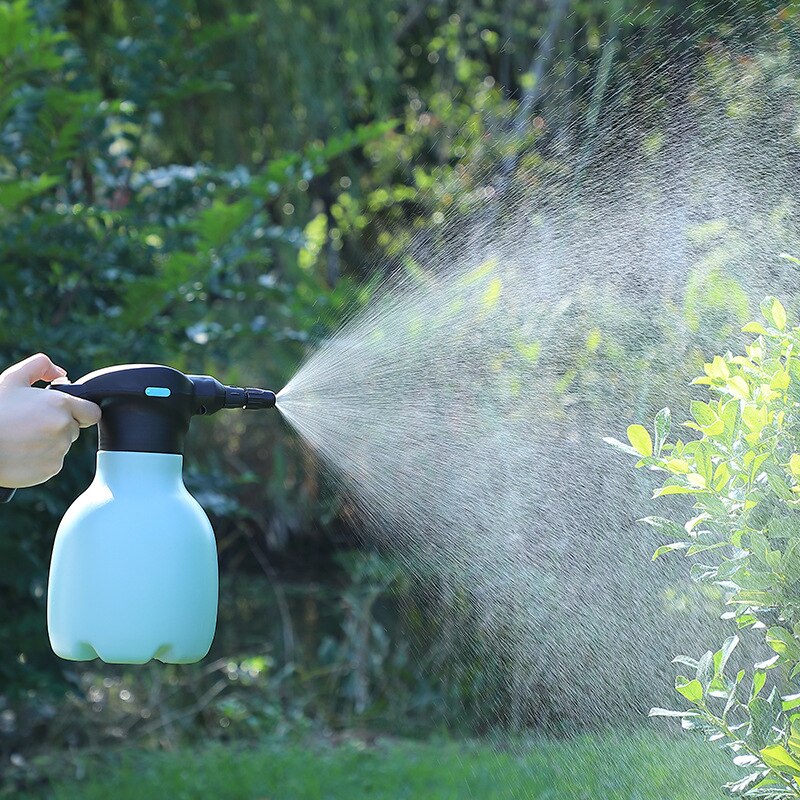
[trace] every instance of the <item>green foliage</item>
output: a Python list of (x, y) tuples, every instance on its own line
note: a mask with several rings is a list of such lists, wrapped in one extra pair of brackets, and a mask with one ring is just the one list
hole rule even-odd
[(800, 327), (790, 327), (784, 305), (773, 296), (760, 303), (764, 322), (750, 322), (743, 330), (756, 336), (738, 356), (729, 352), (704, 365), (704, 374), (692, 382), (709, 388), (710, 398), (690, 402), (691, 417), (684, 426), (700, 435), (696, 438), (667, 440), (669, 412), (665, 409), (655, 419), (655, 448), (649, 447), (650, 436), (641, 425), (630, 426), (629, 437), (639, 459), (637, 466), (668, 474), (663, 484), (653, 492), (653, 498), (680, 495), (692, 500), (691, 516), (685, 523), (654, 516), (642, 520), (673, 540), (657, 549), (654, 558), (678, 550), (688, 557), (704, 554), (690, 566), (693, 580), (716, 587), (728, 610), (722, 616), (763, 642), (760, 656), (748, 671), (727, 669), (740, 635), (730, 636), (718, 652), (707, 651), (698, 661), (682, 655), (674, 660), (690, 670), (676, 678), (675, 689), (691, 706), (682, 712), (653, 708), (651, 716), (679, 717), (685, 729), (699, 730), (731, 752), (735, 763), (750, 770), (747, 777), (727, 785), (731, 793), (755, 798), (800, 797), (800, 455), (796, 450), (800, 434)]

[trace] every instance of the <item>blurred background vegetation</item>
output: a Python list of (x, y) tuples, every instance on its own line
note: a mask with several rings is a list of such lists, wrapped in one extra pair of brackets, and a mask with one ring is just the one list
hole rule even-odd
[[(489, 173), (522, 188), (588, 164), (597, 129), (615, 124), (617, 155), (641, 143), (618, 139), (627, 113), (643, 104), (664, 122), (662, 148), (670, 149), (669, 119), (691, 103), (699, 82), (713, 79), (722, 87), (744, 71), (768, 83), (771, 66), (735, 59), (736, 46), (769, 30), (784, 41), (783, 55), (793, 68), (800, 53), (796, 9), (751, 2), (746, 18), (731, 26), (732, 3), (699, 2), (687, 16), (682, 2), (476, 0), (472, 2), (227, 0), (21, 0), (0, 3), (0, 363), (7, 365), (42, 349), (76, 376), (118, 362), (157, 362), (243, 384), (282, 387), (312, 344), (368, 299), (384, 272), (407, 264), (412, 242), (434, 239), (445, 217), (485, 205)], [(323, 470), (276, 418), (256, 423), (231, 415), (195, 425), (187, 454), (187, 485), (213, 517), (222, 575), (220, 619), (213, 651), (201, 665), (130, 668), (62, 663), (48, 649), (44, 608), (49, 553), (58, 519), (92, 476), (94, 441), (85, 434), (57, 479), (20, 493), (0, 514), (0, 759), (7, 792), (47, 781), (58, 752), (93, 752), (119, 741), (166, 749), (194, 740), (278, 737), (316, 731), (415, 735), (446, 731), (484, 735), (492, 730), (604, 724), (603, 702), (565, 710), (556, 687), (541, 693), (538, 707), (507, 713), (513, 681), (488, 642), (458, 640), (461, 628), (474, 629), (469, 604), (435, 577), (408, 573), (390, 553), (366, 549), (345, 498), (332, 489)], [(562, 358), (551, 365), (584, 401), (572, 410), (571, 424), (596, 411), (607, 378), (636, 355), (598, 346), (588, 319), (566, 332)], [(698, 274), (673, 290), (688, 329), (705, 303), (724, 309), (715, 335), (728, 336), (749, 312), (735, 279), (698, 258)], [(668, 348), (643, 358), (628, 387), (631, 408), (653, 409), (645, 374), (655, 363), (681, 379), (703, 363), (697, 352), (674, 364)], [(639, 530), (629, 558), (647, 560), (654, 542)], [(680, 68), (659, 81), (651, 70), (668, 52)], [(656, 330), (672, 348), (677, 337), (672, 319)], [(797, 115), (787, 114), (786, 136), (796, 136)], [(586, 665), (588, 684), (604, 684), (603, 676)], [(631, 314), (624, 309), (616, 322), (623, 336)], [(582, 139), (580, 165), (566, 162)], [(623, 533), (636, 514), (619, 512)], [(671, 573), (659, 575), (668, 597)], [(796, 80), (784, 95), (795, 103)]]

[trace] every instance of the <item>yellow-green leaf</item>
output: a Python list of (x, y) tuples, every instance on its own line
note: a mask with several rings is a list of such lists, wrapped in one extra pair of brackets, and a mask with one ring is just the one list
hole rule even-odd
[(729, 391), (736, 399), (745, 400), (749, 399), (750, 394), (748, 384), (742, 376), (738, 375), (728, 379), (726, 384)]
[(494, 278), (490, 281), (489, 285), (482, 298), (482, 304), (487, 309), (492, 309), (497, 305), (502, 289), (502, 281), (498, 278)]
[(787, 317), (785, 309), (781, 302), (776, 297), (772, 304), (771, 311), (773, 319), (777, 327), (782, 330), (786, 327)]
[(788, 371), (784, 370), (778, 370), (772, 378), (770, 382), (770, 388), (783, 391), (787, 389), (790, 383), (790, 375)]
[(742, 419), (749, 430), (756, 432), (760, 432), (767, 423), (767, 418), (768, 414), (766, 408), (749, 405), (743, 408), (742, 413)]
[(796, 759), (781, 745), (777, 744), (773, 744), (761, 750), (760, 755), (764, 763), (768, 766), (780, 772), (790, 774), (793, 776), (800, 776), (800, 762)]
[(700, 474), (696, 473), (691, 473), (687, 475), (687, 479), (690, 485), (696, 488), (706, 488), (706, 480), (704, 476)]
[(713, 486), (716, 491), (722, 491), (727, 484), (730, 478), (730, 470), (728, 466), (725, 462), (721, 462), (717, 467), (713, 477)]
[(651, 437), (647, 429), (640, 425), (633, 424), (627, 428), (627, 436), (632, 447), (640, 454), (644, 456), (651, 456), (653, 452), (653, 446)]
[(800, 478), (800, 454), (795, 453), (790, 457), (789, 462), (789, 467), (792, 474), (795, 478)]
[(671, 552), (686, 549), (691, 545), (687, 542), (677, 542), (664, 545), (657, 548), (652, 557), (653, 562), (662, 555)]
[(669, 459), (665, 465), (668, 470), (677, 474), (687, 474), (689, 471), (689, 465), (687, 461), (683, 459), (676, 459)]
[(678, 485), (668, 485), (656, 489), (651, 496), (654, 498), (671, 495), (688, 494), (697, 494), (702, 493), (702, 489)]
[(765, 335), (767, 332), (765, 328), (758, 322), (753, 321), (745, 325), (742, 329), (743, 332), (750, 333), (755, 333), (761, 335)]
[(679, 676), (676, 680), (676, 690), (684, 697), (692, 703), (698, 703), (702, 700), (703, 694), (703, 687), (699, 680), (696, 679), (689, 681), (685, 678)]
[(727, 364), (721, 356), (715, 356), (712, 362), (704, 365), (704, 371), (706, 375), (712, 378), (723, 379), (729, 378), (730, 374)]

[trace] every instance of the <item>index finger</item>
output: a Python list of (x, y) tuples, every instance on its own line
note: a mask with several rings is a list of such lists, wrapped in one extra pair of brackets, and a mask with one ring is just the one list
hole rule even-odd
[(98, 424), (101, 417), (101, 410), (99, 406), (90, 401), (64, 394), (68, 404), (69, 409), (73, 417), (82, 429)]

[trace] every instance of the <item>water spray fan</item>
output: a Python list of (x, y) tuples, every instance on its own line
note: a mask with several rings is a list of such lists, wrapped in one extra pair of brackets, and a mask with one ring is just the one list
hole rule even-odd
[(154, 658), (166, 663), (190, 663), (202, 659), (210, 648), (216, 625), (218, 594), (217, 548), (208, 516), (184, 486), (182, 474), (184, 439), (193, 416), (212, 414), (223, 408), (264, 409), (275, 406), (276, 394), (265, 389), (225, 386), (211, 376), (188, 375), (167, 366), (136, 364), (110, 367), (91, 373), (72, 384), (51, 384), (51, 388), (101, 405), (96, 474), (89, 488), (72, 503), (58, 527), (53, 549), (47, 597), (47, 623), (52, 648), (59, 657), (72, 660), (100, 659), (109, 663), (144, 663)]

